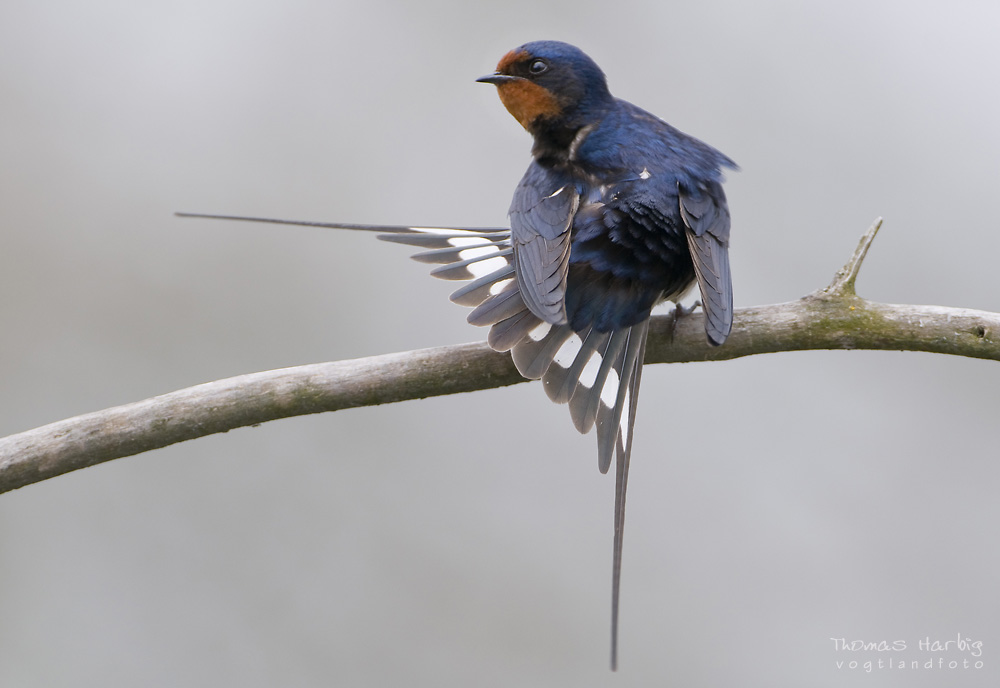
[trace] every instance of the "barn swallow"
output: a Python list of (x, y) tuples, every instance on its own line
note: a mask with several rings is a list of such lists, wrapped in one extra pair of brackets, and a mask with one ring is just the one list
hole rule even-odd
[(617, 634), (626, 489), (640, 381), (651, 308), (665, 300), (676, 302), (696, 283), (699, 289), (708, 343), (721, 346), (731, 331), (733, 311), (729, 256), (730, 215), (722, 185), (722, 168), (737, 168), (730, 158), (634, 105), (610, 95), (604, 73), (592, 59), (572, 45), (552, 40), (524, 44), (503, 56), (494, 72), (476, 81), (495, 85), (504, 107), (533, 136), (532, 161), (514, 193), (509, 212), (510, 228), (480, 229), (383, 226), (298, 222), (229, 216), (206, 216), (381, 232), (379, 238), (423, 248), (413, 259), (435, 264), (434, 277), (469, 282), (450, 296), (454, 302), (475, 308), (467, 318), (473, 325), (490, 326), (487, 342), (497, 351), (509, 351), (518, 370), (527, 379), (540, 379), (551, 401), (568, 404), (574, 426), (583, 434), (596, 427), (599, 469), (604, 474), (616, 458), (612, 596), (611, 668), (617, 667)]

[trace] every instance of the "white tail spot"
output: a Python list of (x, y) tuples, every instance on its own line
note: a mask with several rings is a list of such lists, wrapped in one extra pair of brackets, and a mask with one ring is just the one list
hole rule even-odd
[(475, 236), (479, 233), (470, 230), (460, 229), (441, 228), (429, 227), (410, 227), (411, 230), (430, 234), (466, 234), (470, 236)]
[(630, 390), (627, 390), (623, 400), (623, 411), (620, 426), (623, 442), (627, 446), (629, 430), (629, 420), (631, 400), (630, 397)]
[(462, 250), (459, 253), (460, 260), (468, 260), (479, 257), (491, 255), (500, 251), (498, 246), (490, 244), (491, 245), (481, 246), (474, 248), (470, 248)]
[(474, 262), (468, 265), (466, 269), (475, 277), (482, 277), (506, 267), (509, 261), (502, 257), (497, 257)]
[(454, 247), (471, 246), (478, 246), (483, 245), (483, 239), (474, 237), (459, 237), (457, 238), (448, 238), (447, 243)]
[(495, 282), (491, 285), (489, 291), (490, 295), (494, 295), (498, 294), (508, 285), (514, 281), (513, 277)]
[(580, 350), (582, 346), (582, 341), (577, 334), (573, 334), (559, 349), (553, 359), (553, 362), (563, 368), (569, 368), (572, 364)]
[(588, 388), (593, 388), (602, 362), (602, 356), (594, 352), (584, 367), (580, 374), (579, 380), (582, 385)]
[(529, 338), (536, 342), (542, 340), (551, 330), (552, 325), (546, 322), (542, 322), (534, 328), (528, 333)]
[(603, 404), (609, 408), (613, 408), (617, 399), (619, 384), (619, 376), (615, 370), (610, 370), (601, 393), (601, 400)]

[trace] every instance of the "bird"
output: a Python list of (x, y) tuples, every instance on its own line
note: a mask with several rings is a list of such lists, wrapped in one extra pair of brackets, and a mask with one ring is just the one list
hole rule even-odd
[(569, 43), (547, 40), (526, 43), (504, 54), (493, 72), (476, 80), (494, 86), (504, 107), (533, 138), (532, 161), (516, 187), (509, 211), (510, 228), (415, 227), (291, 221), (244, 217), (177, 213), (186, 216), (259, 221), (379, 232), (379, 239), (420, 247), (413, 259), (439, 266), (430, 273), (438, 278), (468, 282), (452, 294), (451, 301), (474, 308), (467, 318), (471, 324), (490, 327), (487, 340), (492, 349), (509, 352), (523, 377), (541, 381), (550, 400), (568, 406), (573, 424), (581, 434), (596, 428), (598, 469), (607, 474), (614, 458), (616, 477), (612, 559), (611, 670), (618, 666), (618, 625), (626, 493), (638, 397), (650, 316), (654, 306), (667, 300), (676, 303), (697, 283), (708, 345), (724, 344), (733, 325), (733, 294), (729, 258), (730, 214), (723, 186), (723, 168), (739, 169), (729, 157), (642, 109), (610, 94), (605, 74), (587, 54)]

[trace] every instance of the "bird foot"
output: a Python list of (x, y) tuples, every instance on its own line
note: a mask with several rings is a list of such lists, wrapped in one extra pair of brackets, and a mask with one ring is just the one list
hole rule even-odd
[(698, 309), (702, 307), (701, 301), (697, 300), (687, 307), (680, 303), (676, 303), (674, 308), (668, 315), (670, 319), (669, 332), (669, 340), (673, 343), (674, 334), (678, 321), (682, 318), (691, 315)]

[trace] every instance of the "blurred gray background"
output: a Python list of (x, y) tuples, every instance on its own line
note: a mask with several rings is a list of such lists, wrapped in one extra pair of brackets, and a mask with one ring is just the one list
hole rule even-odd
[[(994, 2), (549, 2), (149, 2), (6, 0), (0, 8), (0, 435), (238, 373), (484, 339), (446, 299), (453, 285), (430, 279), (402, 248), (350, 233), (175, 219), (177, 210), (375, 223), (497, 225), (529, 157), (530, 139), (503, 109), (493, 88), (475, 83), (510, 47), (550, 37), (579, 44), (606, 70), (613, 91), (726, 152), (743, 167), (726, 184), (734, 219), (732, 257), (738, 307), (792, 300), (828, 283), (876, 215), (886, 219), (857, 284), (867, 299), (1000, 310), (996, 198), (1000, 174), (1000, 8)], [(614, 480), (596, 471), (594, 437), (575, 434), (565, 409), (551, 405), (536, 385), (274, 422), (113, 462), (0, 496), (0, 686), (657, 685), (708, 686), (996, 686), (1000, 679), (998, 368), (996, 363), (916, 353), (809, 352), (646, 369), (634, 452), (625, 553), (619, 674), (607, 672)], [(836, 661), (879, 659), (879, 654), (835, 652), (832, 637), (908, 642), (894, 660), (982, 660), (978, 669), (838, 670)], [(917, 642), (960, 636), (983, 642), (982, 654), (920, 652)], [(728, 428), (705, 454), (706, 408)]]

